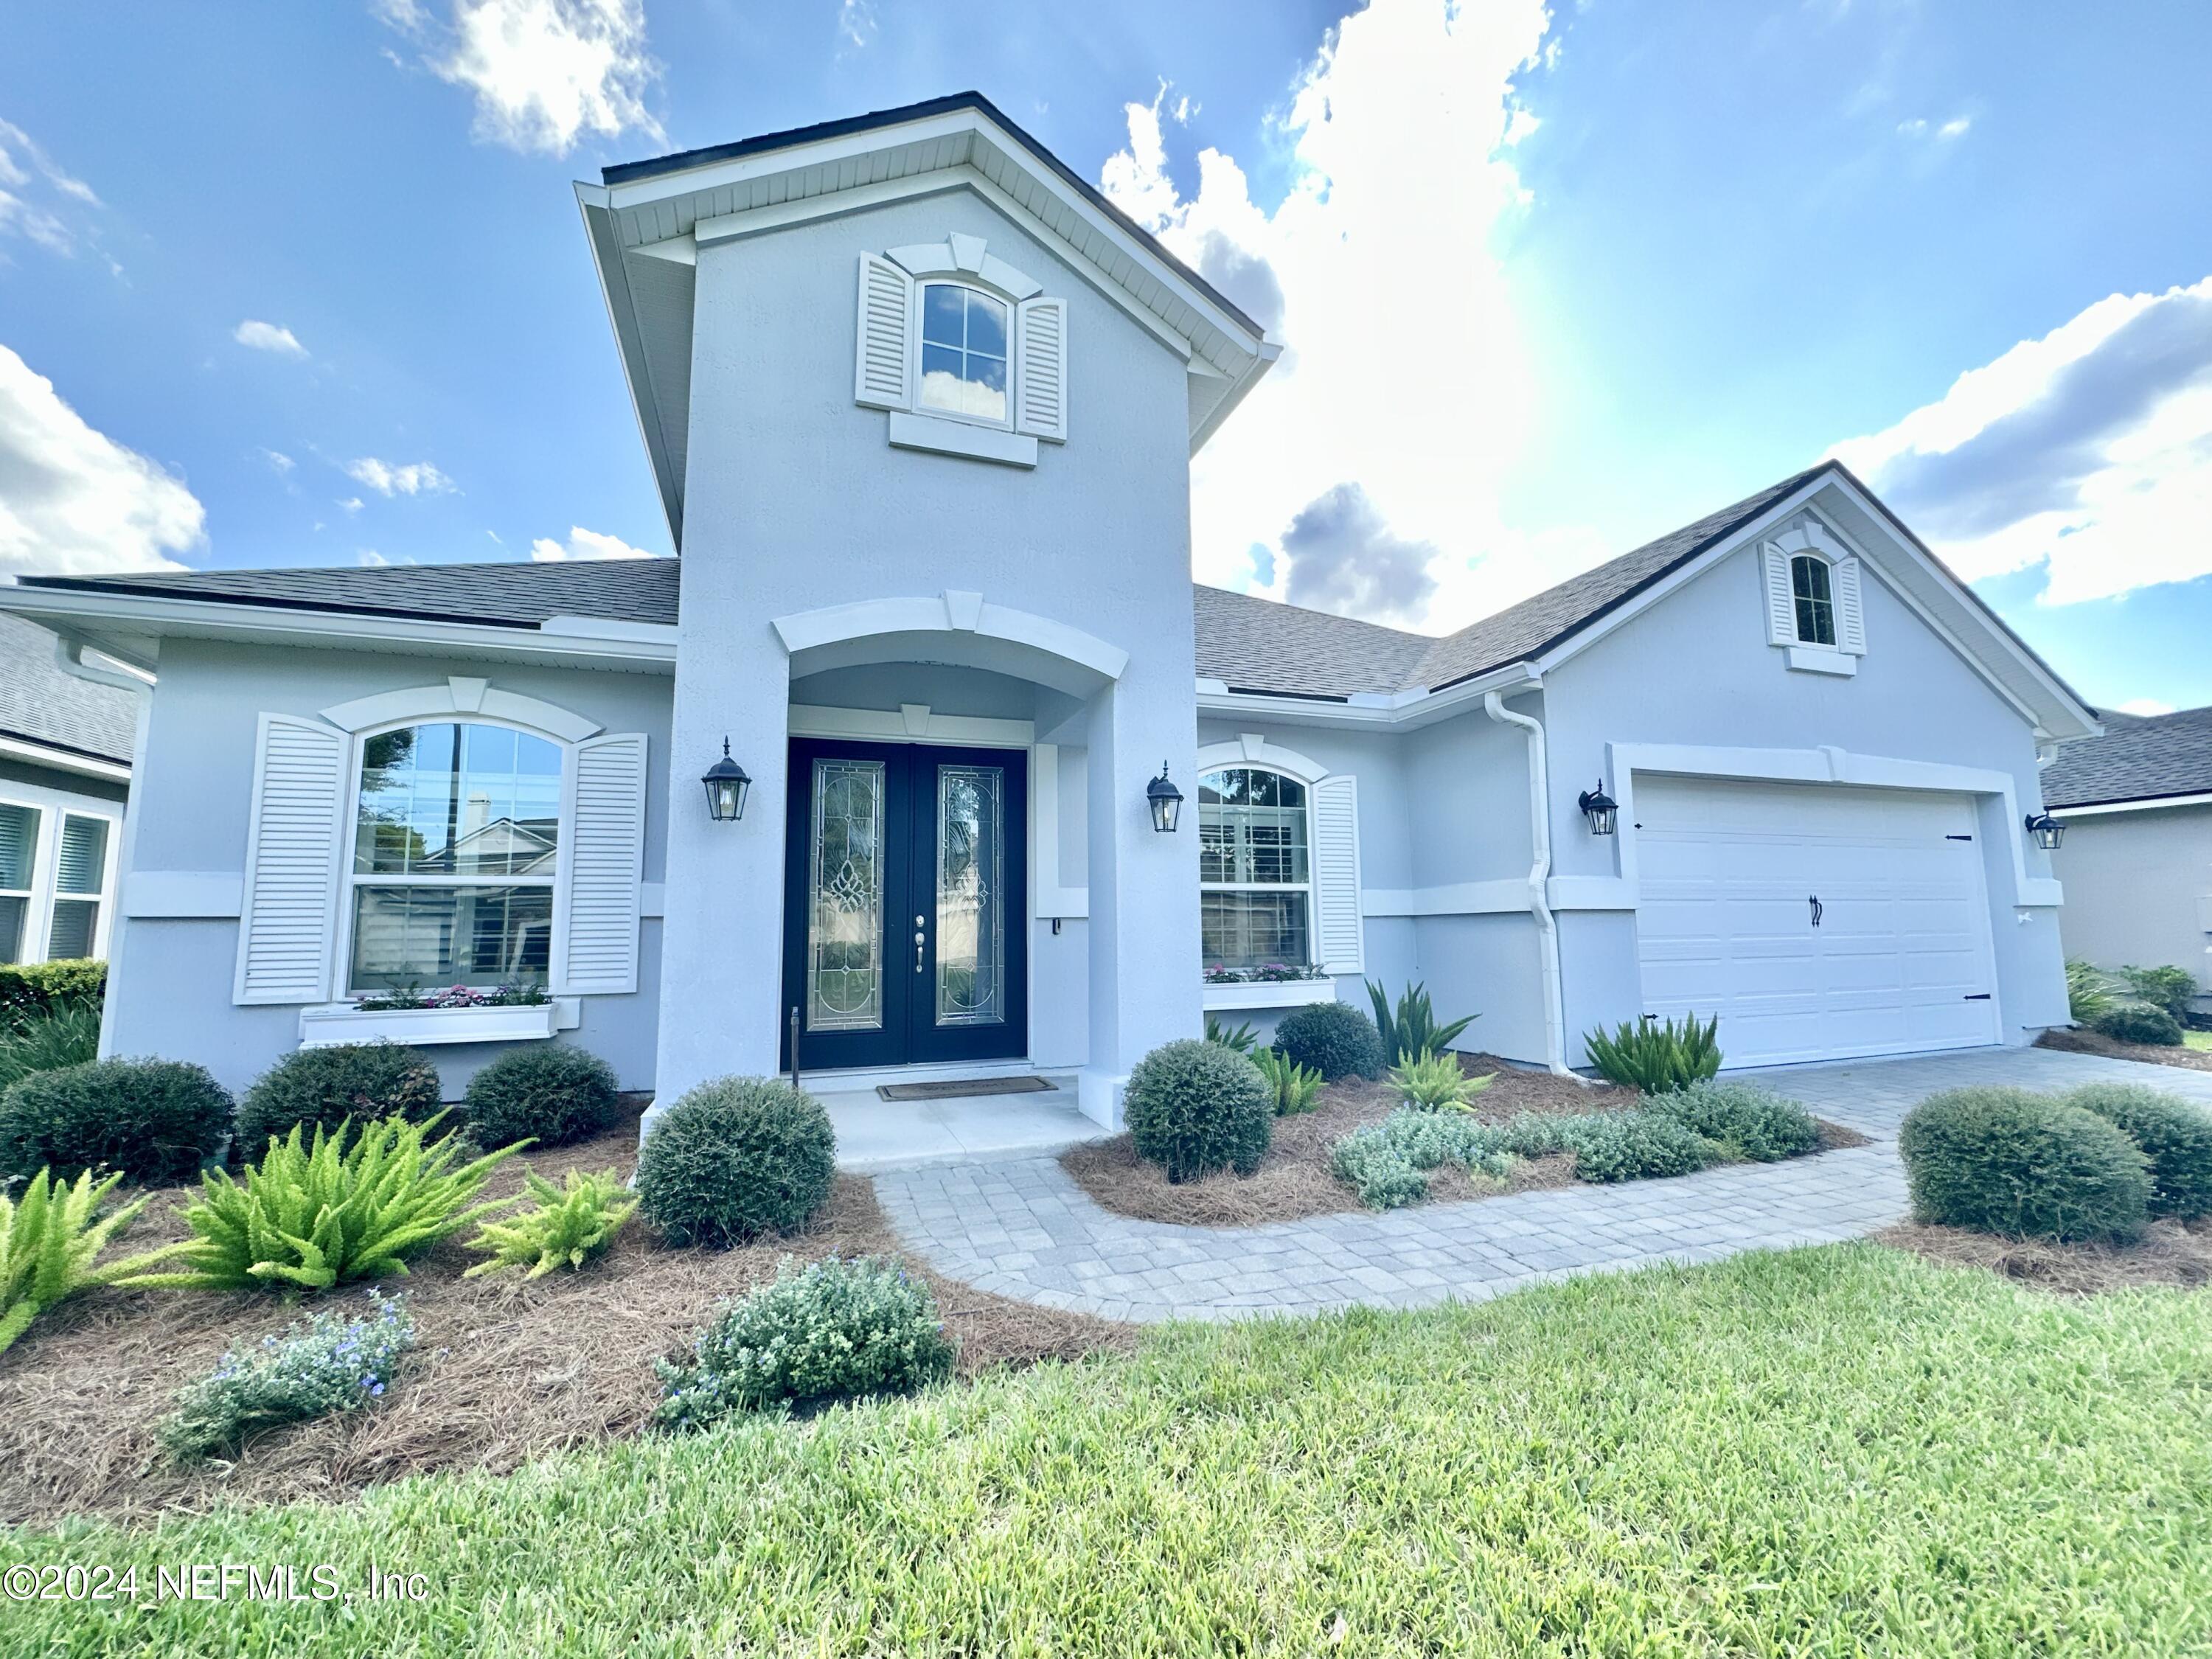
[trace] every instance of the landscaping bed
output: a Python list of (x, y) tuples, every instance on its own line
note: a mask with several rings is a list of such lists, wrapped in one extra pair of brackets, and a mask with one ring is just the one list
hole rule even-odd
[(2212, 1072), (2212, 1048), (2193, 1046), (2186, 1041), (2180, 1046), (2149, 1044), (2118, 1041), (2084, 1027), (2048, 1030), (2039, 1037), (2037, 1046), (2061, 1051), (2091, 1054), (2181, 1068)]
[(1940, 1264), (1983, 1270), (2039, 1290), (2064, 1295), (2092, 1295), (2148, 1286), (2197, 1289), (2212, 1283), (2212, 1222), (2166, 1219), (2152, 1222), (2139, 1242), (2130, 1244), (2007, 1238), (1963, 1228), (1908, 1223), (1875, 1234), (1876, 1240)]

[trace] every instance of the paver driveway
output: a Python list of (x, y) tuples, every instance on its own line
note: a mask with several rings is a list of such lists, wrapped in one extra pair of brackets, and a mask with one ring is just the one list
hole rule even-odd
[(1117, 1319), (1223, 1318), (1358, 1305), (1419, 1306), (1448, 1299), (1478, 1300), (1575, 1272), (1715, 1259), (1739, 1250), (1842, 1240), (1875, 1231), (1904, 1217), (1906, 1190), (1893, 1139), (1905, 1113), (1931, 1091), (1969, 1083), (2009, 1083), (2049, 1090), (2107, 1078), (2143, 1082), (2212, 1104), (2212, 1073), (2045, 1050), (2009, 1048), (1747, 1072), (1803, 1103), (1816, 1114), (1875, 1137), (1871, 1145), (1773, 1165), (1729, 1165), (1685, 1177), (1607, 1186), (1585, 1185), (1376, 1214), (1356, 1212), (1245, 1229), (1198, 1228), (1129, 1219), (1103, 1210), (1048, 1157), (915, 1168), (875, 1176), (883, 1206), (906, 1243), (944, 1273), (1000, 1295)]

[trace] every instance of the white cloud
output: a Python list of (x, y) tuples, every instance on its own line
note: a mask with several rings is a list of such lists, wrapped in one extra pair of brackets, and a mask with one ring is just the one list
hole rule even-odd
[[(1335, 27), (1295, 84), (1277, 136), (1290, 147), (1291, 188), (1272, 214), (1254, 203), (1238, 161), (1210, 148), (1199, 155), (1197, 191), (1186, 199), (1167, 172), (1163, 117), (1173, 118), (1170, 94), (1127, 107), (1129, 145), (1105, 162), (1101, 184), (1112, 198), (1287, 344), (1284, 357), (1193, 464), (1194, 562), (1200, 579), (1250, 589), (1264, 566), (1279, 597), (1294, 584), (1322, 603), (1349, 608), (1382, 600), (1360, 583), (1300, 578), (1285, 534), (1303, 511), (1390, 542), (1395, 618), (1454, 627), (1521, 597), (1605, 552), (1583, 532), (1531, 539), (1501, 524), (1498, 498), (1531, 422), (1538, 390), (1491, 237), (1528, 200), (1509, 154), (1535, 126), (1515, 88), (1542, 48), (1549, 16), (1540, 0), (1451, 7), (1437, 0), (1379, 0)], [(1341, 538), (1314, 536), (1309, 556), (1340, 558)], [(1420, 549), (1426, 565), (1408, 570), (1409, 549)]]
[(247, 319), (241, 322), (234, 331), (234, 339), (241, 345), (254, 349), (284, 356), (304, 357), (308, 354), (289, 328), (260, 320)]
[(656, 556), (647, 550), (630, 545), (615, 536), (591, 531), (580, 526), (573, 526), (565, 544), (548, 538), (535, 538), (531, 547), (532, 562), (544, 562), (617, 559), (641, 559)]
[(855, 49), (866, 46), (874, 39), (878, 25), (873, 0), (840, 0), (838, 16), (838, 33), (846, 45)]
[[(385, 496), (454, 494), (457, 486), (438, 467), (426, 461), (397, 465), (371, 456), (349, 462), (343, 470), (356, 481)], [(357, 500), (342, 504), (352, 511), (361, 504)]]
[(2174, 705), (2150, 698), (2137, 698), (2116, 705), (2116, 712), (2142, 717), (2154, 717), (2175, 713)]
[(364, 503), (362, 498), (356, 496), (337, 500), (336, 504), (343, 511), (349, 514), (356, 514), (362, 509)]
[(2043, 602), (2060, 604), (2115, 596), (2147, 585), (2212, 575), (2212, 276), (2191, 288), (2103, 298), (2043, 337), (2024, 341), (1956, 380), (1942, 398), (1913, 411), (1887, 430), (1838, 445), (1832, 453), (1867, 479), (1962, 577), (1973, 580), (2043, 563), (2046, 574)]
[(469, 88), (476, 97), (475, 133), (479, 138), (520, 150), (566, 154), (586, 132), (611, 138), (635, 128), (658, 140), (665, 136), (642, 100), (660, 68), (646, 51), (646, 25), (641, 0), (453, 0), (450, 23), (435, 23), (417, 0), (372, 0), (371, 11), (380, 21), (424, 45), (423, 62), (441, 79)]
[(259, 452), (271, 469), (280, 474), (289, 474), (295, 468), (295, 463), (293, 458), (283, 453), (264, 447)]
[(0, 569), (27, 573), (88, 574), (131, 569), (181, 568), (170, 555), (194, 549), (204, 540), (204, 508), (186, 486), (155, 463), (90, 428), (17, 354), (0, 345)]
[(357, 550), (356, 563), (361, 567), (380, 568), (391, 566), (393, 561), (375, 550), (363, 549)]
[(88, 185), (64, 170), (22, 128), (0, 118), (0, 236), (20, 235), (53, 253), (74, 254), (82, 232), (72, 224), (76, 209), (100, 206), (100, 199)]
[(1966, 117), (1958, 117), (1945, 122), (1938, 128), (1936, 135), (1939, 140), (1953, 140), (1963, 136), (1969, 131), (1972, 118)]
[(1962, 137), (1971, 129), (1972, 117), (1959, 116), (1936, 125), (1923, 118), (1912, 118), (1899, 123), (1896, 131), (1901, 135), (1912, 139), (1932, 138), (1938, 142), (1949, 142)]

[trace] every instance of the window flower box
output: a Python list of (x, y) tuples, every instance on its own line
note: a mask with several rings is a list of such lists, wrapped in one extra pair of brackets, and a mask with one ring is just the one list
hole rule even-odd
[(1334, 979), (1328, 977), (1294, 980), (1249, 981), (1207, 981), (1202, 987), (1202, 1006), (1207, 1012), (1284, 1008), (1338, 1000)]
[(377, 1010), (363, 1010), (351, 1001), (302, 1007), (300, 1018), (301, 1047), (315, 1048), (383, 1040), (413, 1047), (466, 1042), (498, 1042), (550, 1039), (559, 1030), (573, 1029), (580, 1023), (580, 1009), (574, 998), (557, 998), (535, 1004)]

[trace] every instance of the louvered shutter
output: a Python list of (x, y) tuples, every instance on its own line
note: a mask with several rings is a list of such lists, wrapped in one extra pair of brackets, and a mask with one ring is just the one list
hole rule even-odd
[(249, 823), (244, 902), (233, 998), (237, 1004), (306, 1004), (323, 1001), (329, 994), (349, 744), (348, 737), (319, 722), (266, 713), (260, 717), (255, 788)]
[(1066, 307), (1063, 299), (1046, 297), (1024, 301), (1018, 308), (1018, 386), (1016, 431), (1053, 442), (1066, 441)]
[(1854, 557), (1838, 562), (1832, 568), (1838, 647), (1845, 653), (1863, 656), (1866, 649), (1862, 604), (1862, 583), (1860, 561)]
[(647, 746), (644, 733), (605, 735), (578, 744), (574, 750), (563, 903), (564, 939), (554, 992), (564, 994), (630, 993), (637, 989)]
[(908, 386), (908, 335), (911, 324), (912, 277), (895, 263), (866, 252), (860, 257), (855, 402), (867, 407), (904, 410), (911, 405)]
[(1790, 646), (1798, 643), (1789, 554), (1770, 544), (1762, 551), (1771, 643), (1778, 646)]
[(1324, 970), (1333, 975), (1364, 974), (1364, 927), (1361, 912), (1357, 787), (1353, 775), (1328, 776), (1312, 786), (1313, 810), (1312, 871), (1316, 954)]

